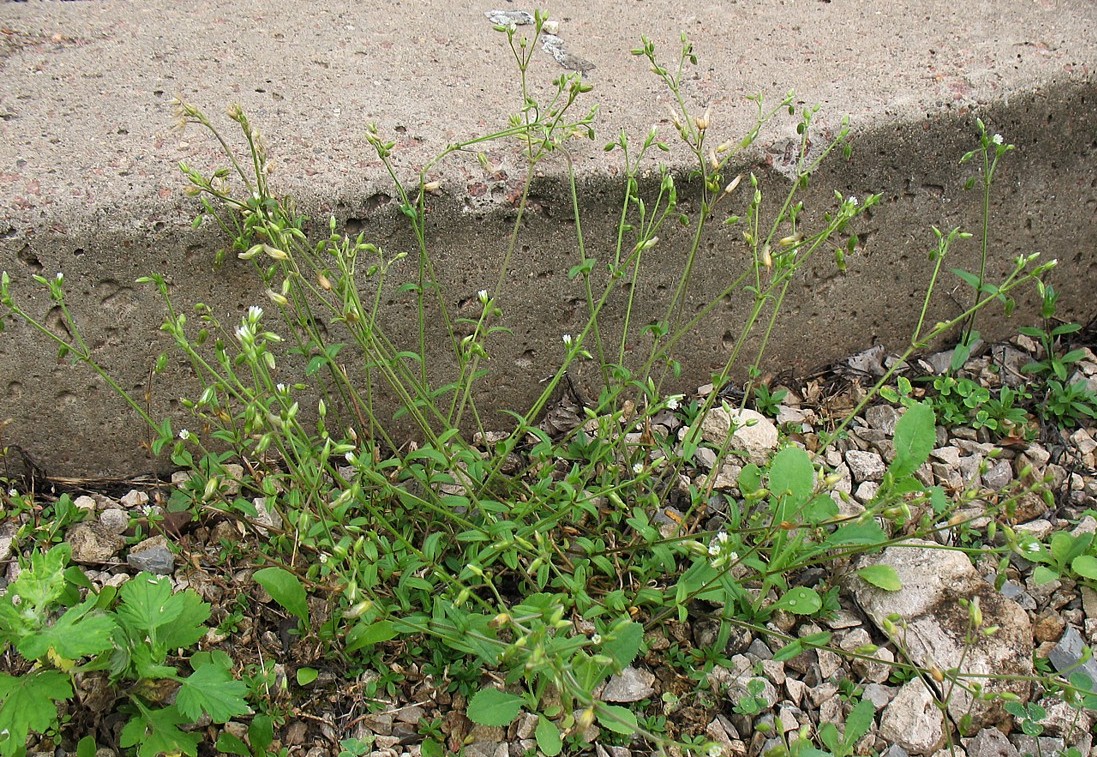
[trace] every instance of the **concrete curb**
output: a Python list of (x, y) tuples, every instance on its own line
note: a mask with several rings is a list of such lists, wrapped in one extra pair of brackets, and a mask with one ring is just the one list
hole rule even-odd
[[(174, 166), (181, 159), (207, 170), (217, 158), (204, 136), (173, 133), (170, 100), (179, 95), (212, 112), (238, 101), (269, 141), (278, 166), (275, 183), (315, 219), (329, 216), (393, 250), (408, 248), (387, 178), (361, 136), (368, 121), (398, 141), (397, 164), (407, 177), (449, 142), (500, 128), (518, 103), (509, 52), (478, 6), (431, 1), (350, 7), (330, 0), (312, 3), (106, 2), (0, 4), (5, 47), (0, 49), (0, 262), (33, 312), (46, 313), (49, 303), (29, 286), (29, 275), (64, 271), (73, 309), (98, 358), (138, 397), (144, 397), (150, 364), (167, 343), (157, 330), (164, 313), (153, 293), (132, 283), (153, 270), (169, 276), (178, 303), (207, 302), (229, 323), (262, 297), (238, 265), (211, 272), (212, 253), (224, 240), (188, 225), (195, 209)], [(884, 193), (884, 202), (857, 230), (865, 243), (844, 278), (813, 269), (788, 302), (788, 317), (772, 342), (771, 367), (803, 371), (878, 341), (895, 347), (908, 338), (929, 268), (930, 225), (975, 227), (979, 210), (956, 160), (973, 146), (976, 114), (1020, 148), (1001, 166), (991, 238), (997, 274), (1018, 254), (1039, 251), (1064, 262), (1053, 278), (1067, 317), (1092, 316), (1097, 210), (1097, 6), (1089, 5), (911, 2), (880, 11), (850, 0), (787, 3), (771, 0), (699, 8), (670, 0), (547, 4), (568, 53), (593, 62), (591, 102), (599, 102), (598, 140), (571, 146), (580, 177), (584, 228), (596, 258), (610, 246), (621, 194), (619, 158), (600, 149), (623, 128), (637, 140), (655, 123), (669, 140), (668, 97), (630, 49), (646, 33), (668, 63), (675, 58), (680, 30), (689, 33), (700, 60), (683, 87), (692, 109), (709, 115), (718, 139), (741, 136), (752, 113), (743, 95), (761, 91), (772, 101), (793, 87), (803, 102), (822, 104), (818, 128), (833, 130), (843, 113), (852, 117), (855, 151), (852, 162), (832, 160), (816, 176), (804, 200), (812, 213), (824, 212), (834, 194)], [(0, 338), (1, 443), (19, 446), (50, 475), (125, 475), (163, 466), (140, 449), (145, 433), (122, 402), (84, 368), (58, 363), (52, 349), (16, 322)], [(575, 256), (561, 161), (551, 161), (534, 187), (538, 196), (500, 303), (513, 334), (492, 352), (495, 375), (483, 388), (495, 408), (523, 409), (576, 319), (577, 288), (565, 275)], [(496, 178), (486, 181), (474, 158), (449, 160), (431, 175), (443, 189), (429, 220), (432, 245), (455, 305), (494, 282), (511, 209), (507, 197), (522, 170), (513, 150), (499, 146), (488, 153)], [(743, 313), (734, 302), (683, 351), (683, 387), (697, 386), (723, 360)], [(788, 188), (781, 164), (795, 137), (790, 120), (764, 133), (746, 162), (776, 197)], [(741, 244), (717, 233), (704, 243), (696, 301), (719, 289), (720, 276), (742, 263)], [(663, 239), (661, 263), (647, 280), (640, 320), (655, 312), (657, 294), (678, 271), (683, 239)], [(155, 385), (150, 408), (171, 413), (194, 387), (181, 367)], [(542, 93), (563, 70), (553, 56), (536, 51), (528, 80)], [(691, 167), (677, 148), (665, 158), (684, 183)], [(953, 264), (971, 268), (976, 250), (970, 244)], [(956, 302), (943, 290), (937, 313), (955, 312)], [(402, 316), (398, 302), (390, 315), (397, 326)], [(983, 330), (999, 336), (1013, 324)]]

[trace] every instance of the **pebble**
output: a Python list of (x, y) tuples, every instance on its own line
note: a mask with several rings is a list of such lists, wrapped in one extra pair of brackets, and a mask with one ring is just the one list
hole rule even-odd
[(876, 453), (851, 450), (846, 453), (845, 459), (855, 482), (872, 481), (881, 481), (886, 470), (885, 464), (881, 456)]
[(168, 547), (166, 537), (158, 535), (145, 540), (132, 547), (127, 556), (127, 563), (138, 570), (147, 571), (156, 575), (170, 575), (174, 569), (174, 555)]

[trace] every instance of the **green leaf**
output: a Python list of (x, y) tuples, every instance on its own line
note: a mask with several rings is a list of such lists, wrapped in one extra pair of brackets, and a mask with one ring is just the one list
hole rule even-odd
[(85, 736), (78, 742), (76, 751), (77, 757), (95, 757), (97, 753), (97, 746), (94, 737), (90, 736)]
[(113, 619), (95, 608), (98, 598), (92, 594), (83, 603), (69, 609), (54, 624), (43, 629), (36, 635), (25, 638), (16, 648), (28, 660), (43, 659), (51, 648), (63, 659), (74, 661), (87, 656), (93, 656), (113, 648), (112, 635), (116, 627)]
[(308, 667), (299, 667), (296, 672), (296, 679), (299, 686), (307, 686), (314, 682), (319, 676), (319, 671), (314, 668)]
[(1045, 566), (1041, 565), (1036, 567), (1033, 571), (1032, 576), (1034, 583), (1039, 586), (1052, 582), (1060, 577), (1058, 572)]
[(786, 611), (798, 615), (809, 615), (819, 611), (823, 605), (821, 599), (815, 590), (805, 587), (793, 587), (772, 605), (773, 609)]
[(424, 740), (420, 746), (420, 753), (421, 757), (444, 757), (445, 751), (442, 744), (435, 740), (429, 738)]
[(896, 571), (893, 566), (887, 565), (879, 564), (877, 565), (867, 566), (858, 570), (857, 575), (867, 582), (886, 591), (893, 592), (898, 591), (902, 588), (902, 584)]
[(170, 579), (143, 572), (123, 585), (120, 591), (121, 603), (116, 612), (119, 621), (132, 630), (139, 632), (135, 636), (147, 634), (160, 653), (166, 650), (190, 647), (207, 633), (204, 624), (210, 614), (210, 606), (191, 590), (173, 594)]
[(895, 480), (914, 473), (928, 458), (936, 441), (935, 418), (932, 408), (924, 403), (916, 402), (910, 405), (897, 423), (894, 437), (895, 457), (888, 471)]
[(872, 701), (867, 698), (862, 698), (860, 702), (856, 705), (847, 717), (843, 741), (850, 749), (866, 734), (872, 726), (875, 714), (875, 709)]
[(791, 446), (781, 450), (772, 459), (769, 469), (769, 488), (777, 496), (789, 495), (794, 502), (805, 501), (814, 491), (814, 468), (806, 452), (799, 447)]
[(256, 755), (265, 755), (273, 741), (273, 719), (268, 715), (256, 715), (252, 720), (251, 724), (248, 729), (248, 737), (253, 750)]
[(615, 705), (600, 704), (597, 709), (596, 716), (599, 723), (608, 730), (618, 733), (628, 735), (634, 734), (638, 728), (638, 722), (635, 714), (626, 708)]
[(226, 731), (222, 731), (215, 743), (215, 749), (219, 752), (226, 754), (235, 755), (239, 757), (251, 757), (251, 753), (246, 743), (232, 734)]
[(195, 733), (185, 733), (177, 727), (189, 721), (174, 707), (152, 710), (141, 707), (138, 714), (131, 719), (122, 730), (119, 743), (124, 748), (138, 746), (137, 754), (141, 757), (158, 757), (162, 754), (175, 755), (182, 753), (193, 757), (197, 756), (197, 747), (202, 735)]
[(54, 725), (57, 719), (57, 708), (54, 702), (71, 699), (73, 692), (68, 676), (58, 671), (40, 669), (18, 677), (0, 673), (0, 733), (8, 736), (0, 742), (0, 753), (6, 757), (25, 749), (28, 733), (41, 734)]
[(563, 748), (563, 742), (558, 726), (544, 715), (540, 713), (535, 730), (535, 737), (539, 750), (548, 757), (555, 757), (561, 753)]
[(349, 653), (395, 638), (398, 634), (392, 622), (387, 620), (370, 623), (358, 623), (347, 633), (345, 650)]
[(276, 602), (305, 625), (309, 622), (309, 615), (305, 588), (295, 575), (284, 569), (276, 567), (271, 567), (255, 571), (254, 578), (271, 596)]
[(1079, 576), (1092, 580), (1097, 580), (1097, 558), (1089, 555), (1082, 555), (1075, 558), (1071, 563), (1072, 570)]
[(507, 726), (516, 719), (525, 701), (519, 696), (493, 688), (479, 690), (468, 702), (466, 714), (469, 719), (478, 724), (488, 726)]
[(874, 519), (866, 519), (866, 520), (845, 524), (834, 531), (825, 541), (831, 546), (844, 545), (872, 545), (879, 544), (887, 540), (887, 536)]
[(198, 666), (191, 675), (181, 681), (181, 685), (176, 698), (176, 705), (180, 712), (193, 722), (198, 721), (204, 712), (216, 723), (223, 723), (237, 716), (252, 713), (246, 701), (248, 691), (246, 683), (233, 679), (230, 670), (215, 663)]
[(644, 636), (643, 626), (639, 623), (630, 621), (615, 626), (610, 637), (601, 646), (601, 651), (613, 659), (615, 672), (619, 672), (630, 664), (636, 657), (639, 652)]

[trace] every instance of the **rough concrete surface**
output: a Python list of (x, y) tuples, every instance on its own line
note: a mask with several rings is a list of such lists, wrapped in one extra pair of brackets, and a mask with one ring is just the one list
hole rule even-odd
[[(0, 267), (11, 273), (14, 293), (33, 312), (46, 314), (50, 305), (29, 278), (64, 271), (71, 307), (98, 359), (143, 401), (154, 356), (170, 346), (158, 328), (164, 312), (154, 293), (133, 280), (155, 270), (168, 276), (177, 303), (208, 302), (227, 323), (263, 296), (239, 261), (213, 272), (213, 254), (222, 241), (211, 228), (191, 229), (195, 206), (175, 165), (183, 159), (205, 171), (221, 163), (210, 139), (196, 130), (173, 132), (172, 97), (193, 101), (229, 131), (223, 108), (238, 101), (266, 136), (276, 164), (275, 185), (315, 219), (329, 216), (394, 251), (413, 248), (392, 199), (392, 184), (362, 136), (369, 121), (397, 142), (396, 165), (406, 181), (446, 144), (501, 128), (520, 103), (511, 52), (483, 14), (495, 4), (458, 2), (191, 2), (99, 1), (0, 3)], [(897, 348), (909, 338), (930, 269), (931, 225), (977, 227), (979, 197), (961, 187), (973, 170), (957, 158), (975, 145), (975, 116), (1019, 146), (1001, 165), (990, 234), (995, 275), (1018, 254), (1037, 251), (1063, 262), (1053, 277), (1066, 315), (1087, 320), (1092, 314), (1097, 212), (1097, 5), (1053, 0), (960, 3), (936, 0), (873, 4), (851, 0), (694, 3), (677, 0), (584, 1), (545, 2), (570, 53), (590, 61), (588, 105), (599, 104), (596, 140), (572, 142), (589, 254), (604, 260), (612, 246), (622, 193), (620, 156), (601, 147), (624, 128), (638, 141), (653, 124), (672, 142), (666, 90), (630, 50), (647, 34), (666, 63), (674, 63), (681, 31), (693, 40), (700, 64), (689, 68), (682, 91), (694, 113), (710, 112), (712, 144), (743, 135), (754, 112), (743, 96), (761, 91), (772, 102), (794, 87), (800, 102), (823, 106), (816, 123), (823, 135), (851, 116), (854, 157), (828, 160), (804, 196), (809, 221), (833, 206), (833, 194), (883, 193), (883, 203), (855, 228), (863, 242), (843, 278), (818, 265), (788, 294), (787, 315), (771, 341), (770, 367), (804, 372), (878, 341)], [(17, 445), (50, 474), (130, 474), (160, 467), (140, 447), (147, 435), (127, 408), (86, 368), (57, 361), (54, 349), (22, 324), (9, 320), (0, 349), (0, 445)], [(494, 341), (485, 394), (495, 408), (523, 410), (560, 356), (560, 335), (581, 326), (582, 290), (565, 273), (577, 260), (562, 157), (541, 164), (531, 211), (498, 301), (512, 334)], [(524, 175), (517, 145), (497, 143), (488, 148), (489, 177), (472, 156), (456, 156), (430, 172), (443, 191), (431, 204), (427, 230), (440, 277), (455, 306), (495, 283), (514, 212), (509, 196)], [(686, 371), (680, 386), (696, 386), (724, 362), (746, 311), (730, 301), (676, 353)], [(702, 304), (746, 264), (743, 243), (716, 225), (701, 246), (692, 301)], [(787, 118), (764, 131), (742, 167), (757, 171), (769, 198), (785, 194), (796, 121)], [(684, 260), (688, 231), (665, 235), (641, 282), (639, 324), (655, 317)], [(152, 383), (153, 414), (175, 409), (195, 387), (181, 366)], [(539, 49), (528, 74), (534, 92), (544, 95), (564, 69)], [(957, 312), (963, 292), (949, 279), (934, 307), (934, 317)], [(395, 295), (388, 315), (397, 333), (408, 330), (409, 305)], [(691, 167), (677, 145), (665, 158), (684, 184)], [(954, 266), (975, 267), (977, 244), (958, 246)], [(987, 322), (983, 330), (999, 336), (1015, 326)], [(609, 303), (607, 329), (621, 317), (619, 302)]]

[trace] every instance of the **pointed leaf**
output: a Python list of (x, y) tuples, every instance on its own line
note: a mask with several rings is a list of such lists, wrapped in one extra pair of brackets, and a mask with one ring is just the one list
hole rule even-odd
[(305, 588), (295, 575), (284, 569), (276, 567), (271, 567), (255, 571), (254, 578), (271, 596), (278, 604), (303, 623), (307, 625), (309, 615)]
[(620, 734), (631, 735), (638, 730), (638, 722), (635, 714), (628, 709), (620, 706), (603, 704), (598, 707), (596, 714), (598, 722), (607, 729)]
[(563, 748), (562, 738), (558, 727), (543, 714), (538, 716), (538, 720), (535, 731), (535, 737), (539, 750), (548, 757), (555, 757), (561, 753)]
[(41, 734), (54, 725), (57, 719), (57, 708), (55, 702), (69, 699), (74, 695), (68, 677), (59, 671), (39, 670), (17, 677), (0, 672), (0, 734), (6, 734), (7, 738), (0, 741), (0, 754), (11, 755), (25, 748), (29, 732)]
[(524, 703), (523, 699), (516, 695), (489, 687), (478, 692), (469, 700), (466, 712), (467, 717), (474, 722), (481, 725), (499, 727), (508, 725), (516, 719)]
[(935, 417), (933, 410), (926, 404), (917, 402), (911, 404), (897, 423), (894, 437), (895, 457), (889, 469), (891, 476), (895, 479), (902, 478), (913, 473), (927, 460), (936, 440)]
[(856, 572), (862, 579), (871, 584), (886, 591), (892, 592), (899, 591), (902, 587), (901, 581), (895, 569), (889, 565), (880, 564), (863, 567)]

